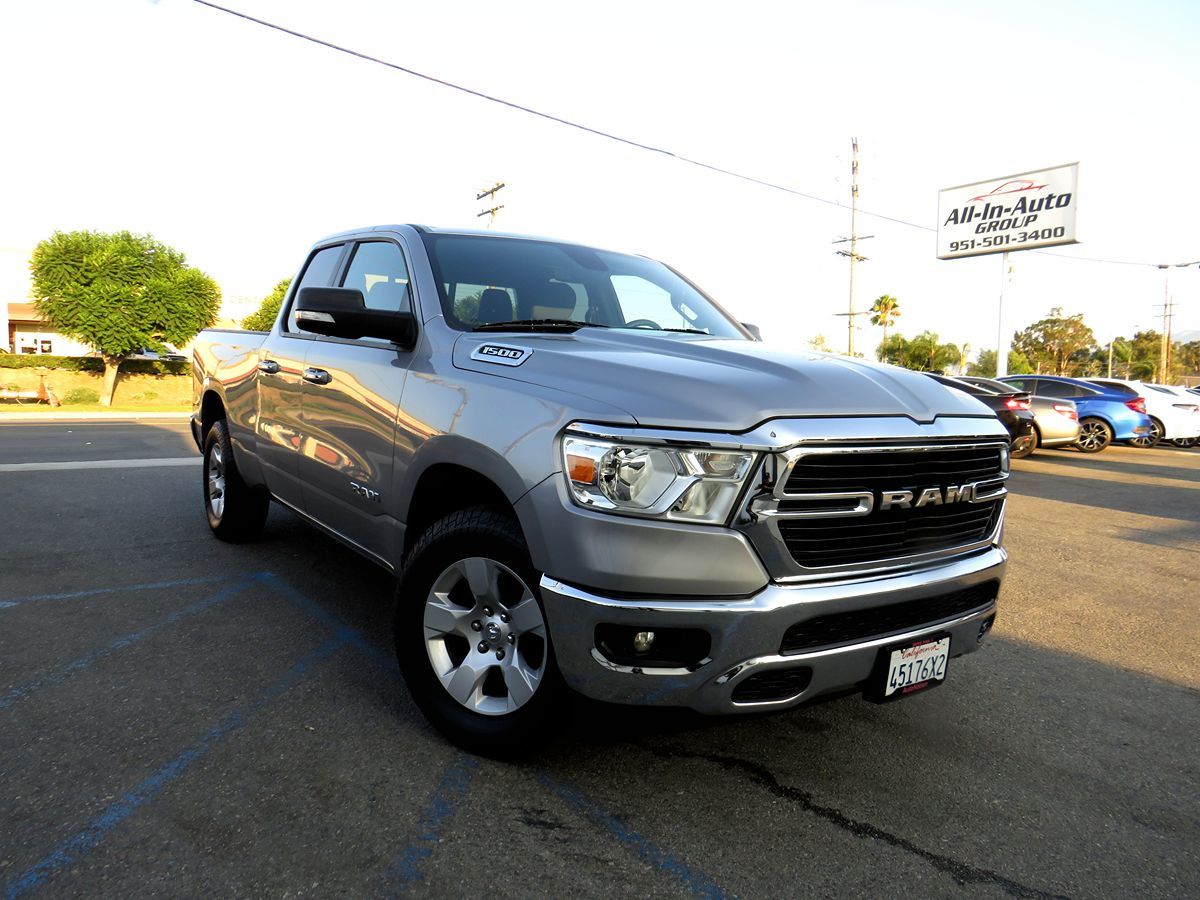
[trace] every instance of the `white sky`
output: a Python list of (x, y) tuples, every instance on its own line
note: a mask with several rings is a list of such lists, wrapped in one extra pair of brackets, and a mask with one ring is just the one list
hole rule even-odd
[[(844, 349), (848, 272), (830, 242), (849, 232), (849, 212), (709, 173), (665, 157), (607, 142), (247, 23), (186, 0), (39, 0), (0, 7), (0, 76), (6, 125), (0, 152), (0, 300), (26, 299), (29, 250), (56, 229), (145, 230), (183, 251), (222, 285), (231, 312), (239, 316), (297, 267), (314, 239), (344, 228), (392, 221), (475, 226), (475, 192), (503, 179), (499, 229), (562, 237), (662, 258), (688, 274), (741, 319), (758, 323), (771, 340), (800, 346), (817, 333)], [(1198, 119), (1200, 4), (1193, 2), (826, 2), (438, 2), (224, 0), (245, 12), (554, 114), (827, 198), (848, 202), (849, 137), (859, 137), (861, 207), (935, 226), (938, 188), (1079, 160), (1081, 244), (1057, 253), (1153, 262), (1200, 261)], [(858, 266), (857, 308), (886, 292), (900, 297), (903, 334), (927, 328), (976, 350), (995, 345), (1000, 257), (937, 261), (933, 234), (862, 216), (867, 263)], [(1163, 276), (1155, 270), (1016, 252), (1006, 322), (1021, 328), (1057, 305), (1084, 314), (1100, 339), (1158, 326)], [(1172, 274), (1176, 333), (1200, 329), (1200, 268)], [(857, 347), (874, 348), (880, 332), (863, 321)]]

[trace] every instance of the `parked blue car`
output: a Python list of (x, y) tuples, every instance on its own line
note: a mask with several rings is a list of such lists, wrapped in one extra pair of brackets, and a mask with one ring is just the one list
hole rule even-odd
[(1115, 440), (1127, 441), (1148, 434), (1152, 431), (1151, 421), (1146, 412), (1144, 398), (1130, 396), (1073, 378), (1043, 375), (1017, 375), (997, 379), (1036, 396), (1070, 399), (1076, 404), (1081, 428), (1077, 446), (1083, 453), (1101, 452)]

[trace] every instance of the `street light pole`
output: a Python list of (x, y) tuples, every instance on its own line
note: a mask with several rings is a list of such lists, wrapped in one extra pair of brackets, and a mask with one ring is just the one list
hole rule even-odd
[(1002, 255), (1002, 279), (997, 312), (997, 328), (996, 377), (1001, 378), (1008, 374), (1008, 360), (1011, 341), (1006, 335), (1003, 312), (1005, 291), (1010, 279), (1012, 268), (1009, 261), (1009, 252), (1005, 251)]

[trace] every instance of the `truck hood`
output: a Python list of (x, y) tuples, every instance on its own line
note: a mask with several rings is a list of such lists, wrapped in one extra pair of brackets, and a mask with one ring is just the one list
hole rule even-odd
[[(784, 350), (756, 342), (623, 330), (583, 328), (572, 334), (465, 333), (456, 342), (453, 355), (455, 367), (579, 394), (623, 409), (643, 426), (734, 432), (744, 432), (771, 418), (792, 417), (904, 416), (923, 424), (942, 416), (995, 417), (987, 408), (966, 394), (946, 388), (929, 377), (900, 368), (822, 353)], [(506, 351), (479, 353), (483, 347), (511, 348)]]

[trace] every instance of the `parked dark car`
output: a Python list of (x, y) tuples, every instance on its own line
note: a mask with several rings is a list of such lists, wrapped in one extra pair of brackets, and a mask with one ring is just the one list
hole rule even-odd
[(1152, 423), (1146, 412), (1143, 398), (1100, 387), (1082, 380), (1059, 376), (1034, 375), (1006, 376), (999, 380), (1014, 387), (1037, 395), (1069, 399), (1075, 402), (1080, 419), (1081, 433), (1077, 446), (1083, 453), (1101, 452), (1115, 440), (1128, 441), (1152, 433)]
[(925, 374), (948, 387), (970, 394), (993, 411), (1010, 434), (1010, 457), (1022, 458), (1031, 454), (1036, 446), (1035, 418), (1031, 409), (1029, 393), (1012, 389), (1007, 390), (1001, 393), (962, 379), (930, 373)]
[[(1078, 411), (1074, 402), (1067, 399), (1034, 395), (1030, 399), (1030, 406), (1035, 418), (1035, 447), (1060, 447), (1076, 445), (1081, 433)], [(974, 376), (961, 376), (961, 380), (1000, 393), (1012, 392), (1012, 386), (993, 379)]]

